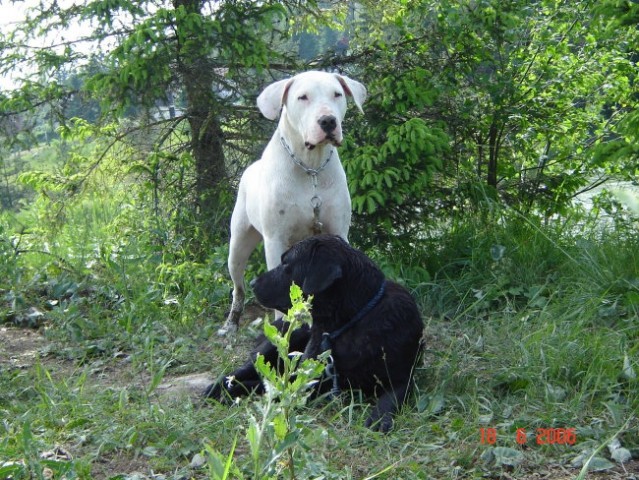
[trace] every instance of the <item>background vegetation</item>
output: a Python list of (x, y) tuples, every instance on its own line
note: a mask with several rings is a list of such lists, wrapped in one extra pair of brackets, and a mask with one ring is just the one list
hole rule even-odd
[[(86, 3), (1, 1), (3, 10), (22, 11), (26, 18), (0, 32), (0, 70), (5, 78), (0, 97), (0, 478), (408, 478), (574, 476), (583, 468), (605, 470), (608, 477), (638, 470), (637, 371), (639, 360), (639, 209), (635, 187), (639, 171), (638, 4), (619, 0), (592, 1), (450, 0), (351, 2), (155, 1), (93, 0)], [(255, 109), (255, 96), (270, 81), (310, 68), (343, 72), (365, 83), (370, 91), (364, 115), (349, 112), (342, 156), (355, 208), (350, 240), (414, 292), (426, 321), (424, 360), (416, 367), (416, 393), (387, 437), (364, 430), (365, 404), (356, 396), (307, 407), (302, 393), (281, 387), (290, 409), (268, 399), (244, 401), (237, 409), (186, 401), (175, 403), (156, 394), (162, 381), (195, 372), (221, 373), (241, 361), (258, 327), (246, 327), (232, 351), (214, 335), (229, 305), (226, 266), (227, 226), (239, 174), (258, 156), (274, 127)], [(538, 428), (575, 428), (576, 444), (537, 445)], [(496, 443), (482, 443), (481, 428), (497, 431)], [(257, 254), (248, 276), (265, 268)], [(528, 433), (525, 445), (517, 443), (519, 429)]]

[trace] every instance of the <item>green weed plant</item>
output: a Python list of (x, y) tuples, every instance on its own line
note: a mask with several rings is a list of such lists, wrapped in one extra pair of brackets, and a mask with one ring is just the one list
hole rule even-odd
[(303, 352), (288, 352), (292, 332), (303, 325), (311, 323), (310, 306), (311, 299), (304, 299), (301, 289), (296, 285), (292, 285), (290, 295), (292, 306), (286, 316), (288, 327), (282, 334), (270, 322), (264, 322), (264, 333), (277, 349), (280, 367), (266, 363), (262, 355), (258, 355), (254, 364), (265, 385), (265, 394), (253, 403), (245, 435), (249, 448), (249, 468), (241, 469), (233, 455), (238, 441), (236, 435), (228, 455), (224, 456), (210, 445), (206, 447), (210, 479), (215, 480), (225, 480), (229, 478), (275, 479), (282, 478), (308, 478), (308, 468), (312, 461), (312, 450), (309, 445), (321, 439), (326, 433), (305, 410), (307, 402), (325, 368), (327, 354), (317, 359), (303, 358)]

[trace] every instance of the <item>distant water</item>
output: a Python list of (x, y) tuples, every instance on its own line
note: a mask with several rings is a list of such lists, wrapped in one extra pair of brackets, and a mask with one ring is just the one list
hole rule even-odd
[(632, 199), (639, 201), (639, 185), (636, 185), (628, 181), (610, 181), (587, 192), (581, 194), (574, 198), (574, 202), (583, 206), (588, 212), (594, 207), (594, 198), (605, 191), (608, 191), (612, 193), (627, 207), (631, 209), (633, 208)]

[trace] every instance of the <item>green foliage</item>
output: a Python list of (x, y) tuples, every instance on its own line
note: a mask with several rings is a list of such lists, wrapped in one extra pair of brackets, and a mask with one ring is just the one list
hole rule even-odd
[(367, 116), (353, 127), (352, 141), (345, 144), (345, 169), (348, 177), (356, 224), (355, 229), (357, 242), (365, 246), (376, 245), (399, 248), (412, 240), (417, 226), (415, 219), (422, 218), (431, 200), (425, 193), (442, 169), (444, 159), (449, 150), (450, 140), (442, 124), (419, 117), (420, 112), (434, 101), (437, 93), (425, 87), (430, 75), (420, 67), (393, 76), (370, 81), (368, 86), (371, 99), (367, 104)]
[[(212, 13), (192, 1), (149, 8), (146, 3), (96, 2), (81, 8), (64, 9), (58, 6), (29, 17), (24, 27), (8, 33), (3, 68), (14, 71), (22, 60), (35, 62), (40, 72), (55, 72), (53, 80), (35, 76), (25, 80), (22, 88), (2, 97), (3, 111), (14, 116), (35, 109), (53, 125), (62, 124), (63, 132), (80, 128), (67, 114), (78, 111), (78, 98), (93, 112), (95, 100), (101, 100), (103, 119), (135, 118), (135, 124), (121, 122), (115, 132), (95, 134), (109, 137), (102, 149), (125, 147), (121, 159), (132, 164), (149, 190), (156, 211), (171, 211), (178, 230), (202, 216), (198, 233), (221, 229), (232, 203), (234, 178), (258, 154), (268, 130), (243, 108), (270, 77), (266, 66), (287, 58), (297, 45), (286, 37), (322, 31), (328, 52), (318, 65), (342, 68), (368, 85), (371, 94), (364, 118), (349, 119), (344, 156), (356, 216), (354, 229), (357, 239), (399, 248), (401, 244), (415, 244), (430, 220), (465, 208), (483, 208), (484, 199), (499, 199), (524, 211), (548, 216), (565, 212), (576, 193), (608, 177), (636, 178), (636, 61), (637, 32), (632, 26), (634, 9), (624, 10), (618, 3), (494, 1), (470, 2), (399, 2), (390, 0), (320, 11), (317, 4), (221, 2)], [(27, 58), (21, 48), (40, 31), (33, 26), (52, 18), (45, 30), (58, 30), (78, 20), (94, 19), (94, 39), (106, 39), (116, 27), (118, 14), (133, 26), (117, 38), (121, 39), (94, 58), (69, 41), (62, 49)], [(173, 118), (157, 120), (151, 117), (157, 103), (171, 104), (171, 98), (180, 112)], [(68, 192), (76, 192), (81, 174), (75, 171), (68, 176)], [(347, 41), (340, 52), (330, 49), (336, 38)], [(32, 175), (23, 177), (33, 185), (43, 180)], [(66, 172), (54, 179), (62, 190)], [(77, 73), (73, 65), (80, 60), (88, 62)]]
[(374, 214), (380, 206), (390, 210), (392, 205), (396, 209), (408, 204), (415, 206), (413, 199), (418, 197), (432, 180), (434, 173), (441, 169), (441, 152), (447, 150), (448, 138), (440, 129), (428, 127), (421, 119), (413, 118), (400, 125), (389, 126), (386, 141), (379, 147), (368, 145), (357, 150), (349, 155), (349, 161), (347, 165), (348, 173), (351, 180), (350, 187), (354, 193), (352, 197), (354, 210), (358, 213)]
[[(225, 2), (212, 16), (203, 15), (199, 6), (193, 2), (184, 2), (175, 8), (161, 7), (152, 14), (142, 9), (137, 10), (142, 21), (135, 22), (133, 30), (105, 59), (111, 67), (87, 79), (86, 88), (101, 98), (106, 109), (118, 108), (125, 109), (132, 104), (148, 104), (166, 97), (167, 89), (177, 81), (173, 64), (176, 60), (189, 64), (194, 68), (211, 70), (201, 78), (210, 77), (216, 65), (230, 68), (232, 72), (248, 68), (262, 69), (268, 60), (268, 47), (261, 38), (265, 26), (272, 24), (285, 14), (283, 7), (277, 4), (257, 5), (251, 2)], [(227, 80), (218, 74), (214, 76), (216, 83), (227, 84)], [(216, 60), (208, 59), (212, 54), (216, 56)]]
[[(12, 224), (4, 223), (2, 251), (12, 269), (6, 278), (13, 280), (0, 288), (6, 288), (5, 299), (10, 302), (3, 319), (22, 325), (31, 323), (31, 308), (47, 312), (45, 317), (33, 317), (39, 322), (48, 321), (56, 325), (56, 335), (69, 337), (99, 355), (134, 347), (131, 342), (144, 341), (185, 343), (172, 337), (174, 328), (161, 319), (170, 318), (182, 326), (198, 324), (217, 308), (223, 308), (229, 291), (225, 276), (226, 247), (212, 249), (198, 258), (194, 255), (198, 248), (188, 236), (174, 234), (163, 227), (160, 217), (150, 216), (131, 193), (111, 189), (111, 197), (105, 197), (94, 191), (94, 197), (72, 202), (66, 199), (63, 210), (49, 199), (55, 196), (48, 178), (38, 185), (49, 194), (38, 199), (28, 212), (22, 212)], [(136, 339), (129, 336), (132, 331), (148, 332), (149, 338)], [(107, 331), (111, 322), (120, 326), (117, 334), (108, 336)], [(70, 356), (77, 356), (77, 344), (64, 348)], [(141, 311), (138, 303), (146, 305)]]
[[(277, 54), (272, 46), (286, 35), (286, 28), (276, 35), (272, 26), (284, 23), (287, 5), (280, 2), (222, 2), (211, 9), (197, 0), (159, 4), (152, 2), (109, 1), (69, 7), (54, 5), (47, 9), (27, 8), (25, 22), (1, 34), (3, 51), (0, 70), (21, 77), (23, 71), (29, 72), (28, 77), (16, 79), (20, 86), (0, 96), (0, 111), (2, 118), (8, 119), (6, 141), (12, 145), (20, 140), (30, 145), (33, 141), (31, 130), (22, 120), (28, 116), (42, 115), (48, 124), (45, 133), (50, 137), (58, 127), (66, 136), (87, 127), (72, 118), (86, 118), (102, 141), (94, 161), (134, 144), (136, 153), (119, 151), (123, 162), (133, 159), (139, 164), (146, 164), (153, 173), (156, 209), (160, 210), (160, 197), (180, 198), (179, 217), (188, 209), (208, 230), (217, 229), (226, 221), (228, 178), (227, 168), (237, 162), (243, 166), (258, 155), (252, 153), (256, 146), (245, 147), (242, 138), (233, 134), (238, 122), (255, 123), (235, 107), (253, 92), (251, 82), (263, 84), (264, 69)], [(54, 179), (60, 188), (76, 194), (77, 182), (93, 173), (93, 167), (71, 175), (61, 172)], [(48, 44), (53, 35), (64, 38), (59, 46), (31, 51), (29, 46), (35, 42)], [(76, 23), (86, 27), (78, 38), (66, 38), (65, 30)], [(32, 184), (40, 183), (44, 178), (27, 175), (24, 179)], [(159, 173), (166, 170), (181, 177), (166, 179)], [(162, 158), (161, 165), (152, 163), (158, 155)], [(186, 169), (184, 161), (186, 156), (192, 160)]]
[[(379, 156), (380, 139), (391, 138), (388, 123), (396, 127), (415, 117), (442, 132), (432, 141), (441, 169), (428, 179), (405, 176), (402, 180), (411, 193), (410, 204), (421, 204), (417, 209), (405, 208), (406, 216), (380, 228), (375, 235), (383, 244), (405, 229), (413, 229), (403, 240), (415, 242), (424, 232), (415, 226), (433, 216), (450, 215), (452, 209), (482, 208), (485, 196), (546, 216), (567, 211), (574, 196), (594, 182), (621, 175), (631, 179), (636, 175), (634, 112), (637, 99), (633, 91), (638, 72), (633, 51), (637, 35), (634, 28), (618, 23), (614, 34), (607, 24), (592, 16), (594, 11), (610, 12), (592, 2), (486, 2), (409, 2), (377, 2), (366, 6), (359, 19), (357, 40), (363, 54), (355, 66), (373, 92), (365, 120), (353, 134), (357, 146), (373, 145), (365, 155), (373, 159)], [(357, 167), (349, 176), (358, 214), (380, 208), (384, 195), (374, 189), (370, 192), (358, 187), (367, 172)], [(392, 171), (410, 170), (412, 163), (401, 157)], [(383, 208), (380, 217), (388, 222), (394, 216), (392, 209)], [(378, 175), (383, 179), (390, 176), (382, 168)], [(419, 158), (428, 158), (428, 152), (418, 152)], [(365, 224), (377, 219), (361, 217)], [(362, 164), (354, 153), (356, 167)], [(369, 231), (361, 237), (371, 239)]]
[[(269, 386), (266, 396), (241, 401), (231, 408), (219, 405), (201, 409), (200, 401), (179, 400), (176, 404), (157, 397), (160, 382), (174, 383), (176, 374), (207, 370), (228, 371), (243, 360), (250, 340), (241, 334), (230, 353), (214, 332), (223, 319), (228, 285), (224, 278), (225, 251), (214, 251), (207, 265), (188, 258), (188, 240), (160, 235), (144, 228), (150, 224), (135, 209), (99, 208), (97, 199), (91, 208), (68, 208), (67, 215), (71, 221), (54, 236), (26, 232), (17, 236), (15, 226), (3, 219), (3, 246), (11, 261), (0, 266), (10, 279), (0, 284), (2, 320), (6, 323), (16, 318), (8, 309), (24, 312), (32, 305), (39, 308), (46, 338), (37, 361), (22, 368), (6, 367), (9, 356), (0, 355), (0, 414), (7, 419), (0, 427), (6, 470), (15, 476), (36, 473), (47, 467), (86, 477), (99, 477), (105, 467), (109, 474), (130, 475), (132, 471), (218, 478), (267, 478), (276, 476), (302, 478), (422, 478), (426, 468), (446, 472), (455, 460), (455, 475), (495, 475), (503, 468), (496, 462), (482, 463), (482, 453), (494, 447), (479, 444), (479, 428), (494, 426), (498, 430), (497, 460), (507, 463), (509, 449), (525, 452), (517, 474), (545, 471), (547, 463), (567, 463), (583, 449), (593, 450), (615, 432), (625, 448), (636, 449), (637, 371), (639, 246), (635, 237), (564, 219), (552, 223), (494, 207), (487, 215), (460, 214), (454, 222), (444, 222), (408, 256), (396, 251), (385, 263), (413, 290), (426, 322), (424, 359), (416, 368), (416, 391), (399, 415), (393, 431), (384, 438), (360, 426), (367, 414), (355, 392), (350, 400), (308, 405), (308, 384), (323, 367), (321, 363), (306, 364), (298, 355), (286, 356), (288, 331), (279, 336), (266, 325), (265, 331), (283, 353), (284, 374), (257, 363)], [(536, 428), (576, 427), (577, 447), (566, 448), (538, 446), (534, 441)], [(518, 427), (528, 431), (528, 449), (520, 450), (514, 439)], [(309, 321), (306, 306), (290, 315), (294, 322)], [(58, 445), (72, 457), (44, 458)], [(207, 461), (204, 472), (193, 465), (198, 454)], [(86, 241), (92, 248), (79, 248)]]
[[(590, 224), (586, 231), (593, 233), (581, 235), (577, 232), (584, 230), (584, 219), (579, 217), (543, 224), (533, 217), (526, 217), (514, 211), (497, 209), (490, 217), (470, 219), (466, 216), (446, 226), (423, 250), (424, 254), (418, 261), (427, 266), (434, 283), (439, 287), (440, 280), (455, 282), (456, 288), (447, 292), (457, 298), (463, 290), (463, 300), (448, 301), (445, 294), (441, 293), (428, 297), (437, 300), (437, 304), (427, 305), (426, 310), (437, 311), (446, 316), (468, 315), (472, 318), (488, 316), (501, 312), (535, 309), (543, 311), (555, 303), (571, 305), (559, 317), (569, 314), (586, 318), (596, 312), (604, 319), (605, 305), (611, 306), (611, 317), (635, 318), (636, 310), (632, 302), (635, 295), (637, 273), (636, 240), (624, 233), (597, 233), (596, 224)], [(605, 261), (607, 254), (616, 260)], [(418, 288), (429, 288), (430, 283)]]
[[(637, 167), (639, 155), (638, 143), (639, 121), (639, 112), (632, 106), (637, 99), (635, 92), (631, 102), (625, 99), (619, 99), (623, 114), (618, 122), (615, 134), (606, 139), (607, 141), (597, 146), (595, 153), (596, 160), (605, 167), (610, 174), (619, 176), (636, 182), (639, 175)], [(639, 10), (636, 5), (613, 1), (600, 2), (594, 10), (598, 18), (603, 24), (608, 35), (614, 38), (619, 30), (628, 30), (631, 34), (626, 39), (625, 50), (636, 64), (639, 41), (639, 34), (634, 26), (639, 18)], [(629, 88), (636, 84), (636, 77), (630, 77)]]
[[(268, 322), (264, 322), (264, 335), (277, 347), (281, 371), (275, 366), (266, 363), (261, 355), (256, 358), (255, 366), (265, 385), (266, 392), (263, 398), (258, 399), (255, 409), (257, 416), (251, 415), (246, 435), (249, 446), (249, 456), (251, 461), (250, 478), (273, 479), (286, 475), (290, 478), (308, 477), (309, 460), (313, 457), (309, 445), (321, 440), (325, 433), (321, 431), (310, 416), (304, 414), (303, 410), (312, 391), (312, 385), (316, 383), (325, 369), (325, 358), (313, 359), (303, 359), (303, 352), (289, 352), (290, 339), (293, 331), (305, 324), (311, 324), (310, 305), (313, 299), (304, 300), (301, 289), (297, 285), (292, 285), (290, 295), (292, 306), (286, 316), (289, 328), (281, 335), (276, 328)], [(237, 436), (226, 459), (211, 447), (207, 447), (211, 479), (216, 480), (227, 478), (232, 469), (239, 478), (245, 478), (232, 460), (237, 440)]]

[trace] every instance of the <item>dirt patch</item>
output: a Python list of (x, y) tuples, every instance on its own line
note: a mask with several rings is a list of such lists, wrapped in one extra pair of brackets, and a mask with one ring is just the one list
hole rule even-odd
[(91, 478), (98, 480), (116, 478), (120, 476), (125, 479), (130, 480), (144, 480), (156, 478), (167, 478), (162, 476), (148, 475), (142, 472), (148, 471), (148, 465), (145, 459), (141, 458), (127, 458), (111, 456), (104, 456), (104, 457), (92, 463), (91, 474)]
[(5, 367), (21, 369), (27, 369), (34, 365), (40, 357), (40, 353), (42, 349), (48, 342), (38, 331), (34, 330), (12, 327), (0, 327), (0, 367)]
[(188, 397), (194, 400), (201, 399), (207, 387), (216, 380), (211, 373), (201, 373), (199, 374), (193, 374), (165, 379), (163, 383), (158, 386), (154, 393), (157, 398), (163, 401), (180, 401)]

